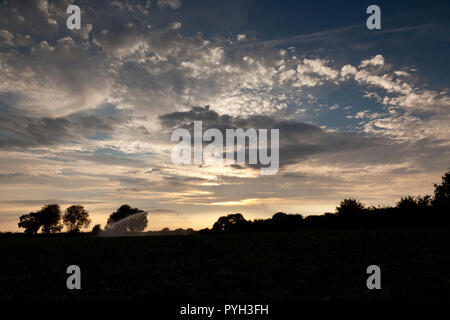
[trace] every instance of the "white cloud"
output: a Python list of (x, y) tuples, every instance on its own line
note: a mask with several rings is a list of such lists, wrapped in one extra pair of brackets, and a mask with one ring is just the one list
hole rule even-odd
[(377, 55), (369, 59), (365, 60), (362, 61), (359, 67), (362, 68), (366, 67), (370, 65), (373, 66), (383, 66), (385, 62), (383, 56), (379, 54), (377, 54)]
[(79, 110), (96, 107), (106, 99), (111, 82), (110, 75), (104, 68), (105, 62), (88, 56), (87, 50), (81, 46), (76, 45), (72, 38), (66, 37), (58, 40), (54, 46), (45, 41), (31, 46), (29, 52), (0, 52), (0, 92), (6, 92), (16, 96), (16, 107), (28, 110), (34, 113), (55, 116), (64, 115)]
[(335, 110), (339, 109), (339, 105), (337, 104), (332, 105), (329, 109), (331, 110)]
[(243, 41), (246, 40), (247, 36), (244, 34), (238, 34), (236, 38), (238, 42), (239, 41)]
[(341, 69), (340, 74), (341, 72), (341, 76), (345, 79), (350, 78), (348, 77), (353, 76), (358, 72), (356, 68), (350, 65), (344, 65)]
[(394, 71), (394, 73), (398, 76), (407, 77), (411, 75), (407, 72), (398, 70), (399, 71)]
[(385, 97), (383, 101), (385, 105), (393, 105), (401, 107), (406, 109), (410, 109), (426, 111), (435, 112), (439, 111), (439, 109), (446, 110), (450, 109), (450, 98), (448, 95), (439, 93), (431, 90), (417, 90), (414, 92), (408, 92), (407, 94), (401, 95), (397, 97)]
[(310, 87), (322, 84), (324, 80), (325, 81), (332, 80), (336, 79), (339, 73), (338, 71), (328, 66), (329, 61), (320, 59), (304, 59), (297, 65), (297, 80), (295, 84), (299, 86), (305, 86)]

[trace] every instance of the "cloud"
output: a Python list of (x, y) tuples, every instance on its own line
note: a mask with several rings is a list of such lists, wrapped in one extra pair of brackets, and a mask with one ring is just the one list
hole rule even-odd
[(114, 56), (121, 57), (128, 55), (132, 53), (137, 50), (140, 44), (139, 42), (140, 40), (138, 36), (137, 26), (132, 23), (125, 25), (119, 25), (113, 30), (109, 30), (105, 29), (95, 35), (93, 39), (93, 42), (100, 47), (107, 53)]
[[(5, 200), (0, 202), (3, 203), (11, 204), (24, 205), (30, 205), (37, 206), (41, 205), (42, 206), (46, 204), (52, 204), (69, 205), (74, 204), (79, 202), (79, 200), (73, 200), (53, 199), (24, 199), (20, 200)], [(93, 204), (97, 204), (102, 202), (84, 200), (82, 205)]]
[(203, 121), (203, 130), (210, 128), (216, 128), (222, 131), (224, 138), (226, 129), (232, 129), (241, 128), (245, 130), (250, 128), (259, 129), (280, 129), (280, 161), (281, 166), (296, 163), (314, 154), (327, 153), (333, 153), (345, 151), (360, 152), (366, 149), (388, 144), (387, 140), (375, 136), (371, 136), (362, 132), (350, 132), (326, 131), (315, 125), (289, 120), (275, 118), (271, 116), (258, 115), (245, 117), (233, 117), (229, 115), (220, 115), (215, 111), (207, 107), (196, 107), (184, 112), (175, 112), (160, 116), (161, 121), (164, 126), (170, 128), (188, 128), (192, 131), (193, 121)]
[(51, 146), (66, 143), (74, 136), (72, 132), (72, 124), (66, 119), (58, 118), (54, 119), (50, 118), (37, 118), (23, 117), (11, 115), (0, 115), (1, 130), (0, 145), (1, 149), (21, 148)]
[(238, 41), (242, 41), (246, 40), (247, 37), (246, 34), (239, 34), (236, 36), (236, 40)]
[[(415, 130), (410, 125), (412, 119), (406, 119), (402, 126), (404, 131), (403, 140), (399, 138), (399, 127), (390, 127), (385, 130), (347, 131), (322, 129), (316, 125), (269, 116), (232, 116), (218, 113), (210, 108), (195, 107), (184, 112), (169, 113), (161, 117), (161, 121), (167, 128), (182, 127), (190, 128), (193, 120), (203, 120), (203, 130), (210, 128), (219, 128), (222, 132), (226, 128), (278, 128), (280, 132), (280, 173), (271, 177), (271, 182), (265, 182), (256, 169), (260, 168), (256, 165), (248, 165), (230, 166), (230, 170), (220, 169), (216, 175), (217, 179), (216, 184), (210, 185), (207, 190), (213, 193), (207, 197), (203, 197), (202, 203), (226, 203), (243, 199), (260, 199), (254, 203), (263, 203), (271, 198), (283, 198), (284, 203), (288, 203), (288, 199), (302, 197), (308, 198), (328, 196), (336, 193), (338, 198), (352, 194), (361, 198), (368, 197), (386, 199), (386, 188), (388, 188), (392, 198), (399, 197), (395, 190), (409, 190), (406, 175), (410, 180), (412, 175), (423, 178), (423, 183), (414, 187), (427, 188), (431, 187), (430, 172), (438, 172), (446, 166), (450, 157), (450, 150), (443, 139), (431, 136), (407, 136), (407, 130)], [(368, 118), (369, 123), (377, 123), (382, 117), (374, 117), (373, 113), (366, 110), (357, 116), (361, 118)], [(211, 176), (207, 167), (196, 170), (199, 175), (205, 174)], [(199, 202), (197, 198), (188, 196), (182, 199), (186, 201)], [(366, 185), (378, 186), (370, 191), (364, 192)], [(182, 176), (187, 173), (181, 165), (178, 172)], [(272, 186), (277, 185), (279, 189), (264, 188), (265, 183)], [(439, 161), (431, 160), (439, 155)], [(386, 180), (390, 185), (386, 187)]]
[(11, 47), (15, 46), (13, 39), (14, 38), (13, 34), (9, 32), (10, 31), (4, 29), (0, 29), (0, 46), (4, 46), (6, 47), (11, 46)]
[(157, 6), (161, 8), (163, 8), (167, 7), (173, 10), (180, 8), (182, 4), (180, 0), (158, 0), (157, 2)]
[(404, 71), (398, 70), (399, 71), (394, 71), (394, 73), (398, 76), (407, 77), (411, 75), (409, 73)]
[(418, 90), (415, 92), (410, 92), (406, 94), (395, 97), (385, 97), (382, 102), (387, 105), (395, 105), (407, 109), (411, 109), (429, 111), (439, 111), (439, 109), (447, 110), (450, 106), (450, 98), (447, 94), (447, 92), (441, 93), (435, 91), (429, 90)]
[(8, 112), (4, 113), (0, 113), (0, 149), (21, 149), (45, 147), (50, 147), (60, 145), (74, 145), (85, 143), (85, 140), (100, 135), (107, 135), (112, 134), (118, 125), (125, 123), (131, 119), (125, 112), (121, 112), (115, 109), (115, 107), (106, 105), (102, 108), (72, 114), (65, 117), (58, 117), (54, 118), (35, 116), (28, 116), (24, 115), (24, 110), (13, 108), (9, 108)]
[[(54, 34), (60, 29), (56, 17), (56, 13), (53, 11), (54, 7), (46, 0), (39, 0), (35, 1), (31, 0), (25, 0), (23, 1), (16, 2), (12, 5), (7, 5), (5, 2), (0, 5), (0, 16), (2, 16), (0, 23), (0, 28), (4, 28), (14, 33), (18, 32), (18, 33), (42, 36), (43, 35), (50, 35)], [(61, 3), (62, 1), (57, 1)]]
[(151, 215), (162, 214), (172, 214), (179, 215), (180, 213), (175, 210), (170, 209), (158, 208), (151, 208), (146, 210), (147, 212), (153, 214)]
[(16, 52), (0, 52), (0, 92), (17, 95), (16, 107), (46, 116), (62, 116), (72, 112), (95, 107), (105, 102), (108, 96), (111, 80), (106, 67), (106, 62), (96, 55), (90, 55), (87, 48), (80, 46), (71, 37), (65, 37), (57, 40), (55, 44), (51, 45), (46, 40), (32, 46), (27, 50)]
[(363, 60), (359, 66), (361, 68), (363, 68), (369, 66), (369, 65), (374, 66), (383, 66), (385, 62), (384, 59), (384, 58), (381, 54), (377, 54), (377, 55), (369, 59)]
[(297, 65), (297, 80), (296, 85), (303, 86), (301, 85), (311, 86), (315, 86), (322, 83), (322, 81), (331, 80), (336, 79), (339, 73), (339, 71), (333, 69), (327, 66), (328, 61), (320, 59), (303, 59), (303, 61)]
[(329, 109), (331, 110), (335, 110), (339, 109), (339, 105), (337, 104), (332, 105)]
[[(438, 92), (433, 90), (425, 89), (418, 87), (413, 83), (408, 83), (405, 78), (410, 75), (402, 71), (394, 71), (392, 75), (387, 73), (379, 74), (378, 72), (370, 71), (364, 69), (360, 70), (350, 65), (344, 65), (340, 72), (342, 81), (352, 78), (356, 80), (359, 84), (364, 84), (383, 89), (388, 94), (381, 98), (378, 92), (367, 95), (375, 97), (385, 105), (399, 107), (405, 109), (409, 109), (417, 111), (436, 112), (440, 112), (450, 106), (450, 98), (447, 91)], [(372, 58), (361, 62), (360, 67), (375, 66), (381, 66), (385, 64), (383, 56), (379, 54)], [(400, 79), (394, 76), (401, 77)]]

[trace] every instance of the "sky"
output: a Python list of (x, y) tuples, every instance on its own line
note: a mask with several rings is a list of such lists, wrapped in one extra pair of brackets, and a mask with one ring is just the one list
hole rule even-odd
[[(355, 198), (367, 205), (394, 205), (401, 196), (430, 194), (444, 172), (450, 168), (450, 63), (450, 3), (446, 1), (347, 1), (275, 1), (233, 0), (199, 1), (179, 0), (7, 1), (0, 2), (0, 231), (18, 231), (18, 217), (51, 203), (59, 203), (63, 209), (73, 204), (82, 204), (89, 212), (94, 224), (106, 224), (107, 217), (123, 203), (149, 211), (149, 230), (210, 227), (222, 215), (240, 212), (248, 219), (267, 218), (279, 211), (308, 215), (332, 212), (343, 198)], [(276, 175), (261, 175), (258, 167), (247, 165), (174, 165), (171, 160), (171, 133), (175, 128), (188, 127), (196, 120), (203, 120), (203, 128), (278, 128), (280, 132), (280, 169)], [(81, 7), (81, 31), (66, 28), (67, 7), (72, 3)], [(366, 8), (375, 3), (381, 8), (381, 30), (368, 30)]]

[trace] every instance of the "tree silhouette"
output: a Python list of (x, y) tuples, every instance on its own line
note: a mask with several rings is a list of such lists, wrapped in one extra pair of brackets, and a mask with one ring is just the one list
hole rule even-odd
[(450, 171), (448, 171), (442, 177), (442, 181), (440, 185), (434, 184), (435, 189), (434, 193), (434, 197), (433, 204), (435, 206), (441, 210), (445, 209), (450, 212)]
[(32, 212), (26, 215), (22, 215), (19, 219), (18, 227), (25, 228), (25, 233), (33, 234), (38, 232), (42, 226), (42, 232), (47, 234), (61, 231), (63, 226), (60, 222), (61, 218), (61, 210), (59, 205), (55, 204), (43, 206), (38, 212)]
[(47, 234), (52, 233), (60, 232), (63, 226), (60, 222), (61, 218), (61, 210), (59, 204), (50, 204), (52, 205), (47, 205), (42, 208), (38, 213), (42, 224), (42, 232)]
[(220, 217), (211, 229), (202, 229), (201, 233), (216, 232), (259, 231), (282, 231), (331, 228), (371, 228), (394, 227), (441, 227), (450, 225), (450, 170), (442, 178), (441, 184), (435, 184), (434, 198), (430, 195), (420, 196), (405, 196), (398, 201), (395, 207), (391, 206), (366, 207), (360, 202), (354, 199), (344, 199), (336, 208), (336, 214), (328, 213), (321, 215), (309, 215), (304, 218), (299, 214), (289, 214), (278, 212), (268, 219), (256, 219), (248, 221), (239, 213)]
[(363, 213), (364, 207), (364, 205), (360, 202), (354, 199), (345, 199), (339, 203), (341, 204), (336, 208), (336, 212), (338, 216), (345, 218), (354, 218), (359, 216)]
[(398, 203), (397, 201), (397, 208), (398, 208), (403, 211), (410, 212), (416, 212), (420, 211), (422, 212), (427, 209), (431, 207), (432, 203), (432, 199), (430, 195), (427, 195), (422, 197), (420, 196), (417, 197), (411, 196), (402, 197)]
[(397, 224), (402, 225), (412, 225), (427, 224), (432, 223), (433, 217), (432, 197), (430, 195), (422, 196), (417, 197), (411, 196), (402, 197), (396, 206), (396, 213), (394, 217), (391, 217), (391, 225), (397, 218)]
[(113, 231), (119, 233), (123, 233), (140, 232), (144, 230), (147, 226), (148, 222), (147, 217), (147, 213), (137, 208), (131, 208), (128, 204), (124, 204), (109, 216), (107, 223), (106, 231)]
[(39, 230), (41, 226), (42, 225), (37, 213), (33, 212), (31, 212), (31, 213), (20, 216), (18, 224), (19, 228), (25, 228), (25, 233), (28, 234), (36, 234)]
[(235, 214), (228, 214), (230, 215), (220, 217), (217, 222), (213, 225), (213, 231), (218, 232), (219, 232), (242, 231), (248, 223), (240, 212)]
[(303, 220), (303, 219), (302, 215), (298, 214), (288, 214), (281, 212), (279, 212), (274, 214), (271, 220), (272, 229), (277, 230), (292, 230), (300, 228), (302, 224)]
[(89, 218), (89, 214), (82, 205), (73, 205), (67, 208), (63, 216), (63, 222), (67, 227), (69, 232), (76, 233), (80, 232), (80, 229), (88, 227), (91, 221)]

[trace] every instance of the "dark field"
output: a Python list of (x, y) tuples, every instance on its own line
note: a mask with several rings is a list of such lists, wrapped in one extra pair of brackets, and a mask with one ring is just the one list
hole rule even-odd
[[(293, 233), (209, 234), (183, 236), (125, 237), (110, 238), (94, 237), (35, 237), (31, 238), (3, 236), (0, 240), (1, 261), (0, 266), (0, 300), (47, 299), (83, 299), (122, 299), (177, 298), (181, 301), (257, 300), (264, 301), (302, 299), (341, 299), (386, 300), (407, 299), (422, 300), (450, 298), (450, 229), (434, 230), (360, 230), (338, 231), (308, 231)], [(82, 275), (82, 289), (69, 291), (66, 287), (66, 267), (72, 264), (80, 265)], [(367, 290), (366, 285), (366, 267), (372, 264), (380, 265), (382, 290)]]

